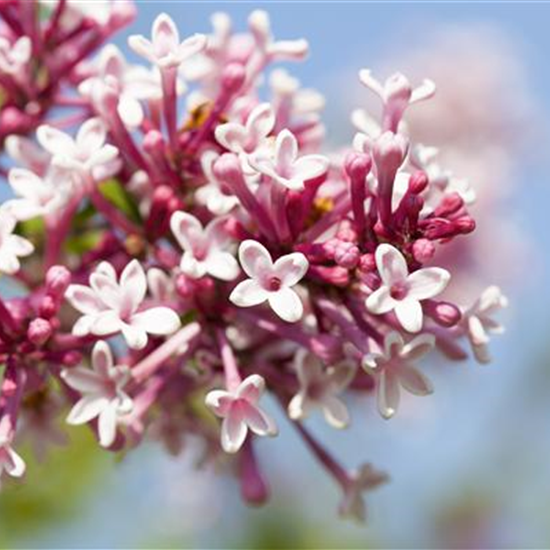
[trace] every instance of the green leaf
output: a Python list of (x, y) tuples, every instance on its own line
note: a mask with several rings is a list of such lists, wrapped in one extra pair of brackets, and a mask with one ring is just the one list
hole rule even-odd
[(99, 186), (99, 191), (107, 200), (134, 222), (139, 224), (142, 220), (137, 206), (133, 198), (124, 187), (117, 179), (113, 178), (102, 182)]
[(91, 230), (84, 233), (75, 235), (66, 240), (64, 247), (66, 252), (70, 254), (79, 255), (79, 256), (94, 249), (99, 243), (105, 231), (98, 229), (95, 230)]

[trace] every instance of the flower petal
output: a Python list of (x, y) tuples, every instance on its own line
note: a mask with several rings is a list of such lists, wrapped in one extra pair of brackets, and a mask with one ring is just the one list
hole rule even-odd
[(132, 349), (138, 350), (142, 349), (147, 345), (148, 339), (147, 333), (142, 328), (123, 323), (122, 326), (122, 333), (125, 339), (128, 346)]
[(212, 276), (221, 280), (228, 281), (236, 279), (241, 271), (238, 263), (234, 256), (228, 252), (217, 251), (210, 254), (205, 262), (207, 272)]
[(433, 349), (435, 345), (435, 336), (431, 334), (421, 334), (402, 347), (401, 354), (400, 354), (402, 358), (410, 361), (415, 361), (423, 357)]
[(9, 446), (5, 451), (7, 455), (7, 460), (4, 465), (6, 471), (10, 476), (15, 477), (21, 477), (25, 473), (26, 467), (25, 463), (18, 453), (17, 453)]
[(416, 395), (427, 395), (433, 393), (433, 386), (427, 377), (420, 371), (418, 369), (411, 365), (401, 363), (401, 364), (395, 366), (396, 371), (400, 384), (408, 391)]
[(117, 422), (117, 415), (116, 402), (112, 401), (103, 409), (99, 416), (98, 425), (99, 442), (101, 446), (106, 448), (111, 446), (115, 440), (116, 436)]
[(283, 286), (291, 287), (298, 283), (305, 275), (309, 267), (309, 263), (305, 255), (299, 252), (288, 254), (277, 259), (273, 266), (274, 275), (279, 278)]
[(107, 380), (110, 376), (110, 371), (114, 365), (111, 350), (108, 344), (103, 341), (98, 341), (95, 345), (92, 352), (92, 364), (95, 371), (102, 377)]
[(397, 302), (395, 309), (395, 313), (400, 323), (405, 330), (411, 333), (415, 333), (421, 330), (423, 322), (423, 314), (420, 302), (412, 299), (408, 299)]
[(270, 293), (268, 297), (269, 304), (275, 313), (282, 319), (288, 322), (293, 323), (299, 321), (303, 315), (303, 305), (297, 293), (290, 288), (281, 288), (279, 291)]
[(228, 414), (223, 420), (221, 428), (221, 445), (225, 452), (235, 454), (240, 449), (244, 442), (248, 431), (248, 428), (242, 417), (240, 410), (236, 407), (232, 407)]
[(120, 306), (124, 312), (132, 312), (136, 311), (143, 301), (147, 291), (147, 282), (145, 273), (139, 261), (134, 258), (124, 269), (120, 278), (120, 286), (122, 293), (122, 298)]
[(276, 139), (275, 150), (275, 155), (277, 172), (282, 175), (287, 175), (291, 173), (293, 168), (294, 163), (298, 155), (298, 145), (296, 137), (287, 129), (283, 129), (278, 135)]
[(67, 134), (51, 126), (43, 125), (37, 129), (36, 134), (37, 140), (43, 148), (53, 155), (70, 155), (74, 153), (76, 148), (73, 139)]
[(391, 245), (387, 244), (381, 244), (376, 248), (375, 256), (376, 264), (381, 278), (385, 285), (391, 286), (395, 283), (403, 281), (407, 278), (408, 272), (407, 264), (401, 252)]
[(229, 392), (222, 390), (212, 390), (206, 395), (205, 402), (206, 406), (210, 408), (216, 415), (220, 417), (224, 417), (227, 415), (234, 400), (232, 396)]
[(216, 127), (215, 132), (215, 137), (218, 143), (230, 151), (237, 153), (242, 152), (247, 142), (247, 130), (242, 125), (235, 123), (226, 123)]
[(257, 374), (253, 374), (244, 379), (239, 386), (236, 393), (238, 397), (246, 400), (253, 404), (257, 403), (261, 396), (265, 388), (265, 381), (263, 377)]
[(74, 405), (69, 414), (66, 421), (72, 425), (80, 425), (88, 422), (99, 415), (109, 403), (109, 400), (101, 394), (90, 394), (83, 397)]
[(383, 370), (380, 374), (378, 381), (377, 398), (378, 409), (381, 415), (386, 419), (391, 418), (396, 412), (398, 408), (400, 399), (399, 388), (397, 379), (394, 375)]
[(65, 369), (61, 371), (61, 376), (68, 386), (82, 393), (101, 393), (105, 387), (104, 381), (99, 377), (97, 373), (89, 369), (81, 367), (76, 367), (78, 368)]
[(349, 413), (345, 404), (341, 400), (334, 396), (328, 396), (323, 401), (323, 410), (324, 416), (328, 424), (337, 429), (342, 429), (348, 426), (350, 420)]
[(272, 106), (268, 103), (263, 103), (255, 107), (247, 119), (246, 128), (250, 139), (257, 144), (264, 138), (270, 134), (275, 125), (275, 115)]
[(103, 310), (104, 306), (99, 299), (96, 293), (90, 288), (86, 286), (73, 284), (68, 287), (65, 296), (74, 308), (84, 314), (94, 314)]
[(365, 303), (369, 312), (378, 315), (386, 313), (394, 309), (397, 303), (396, 300), (391, 297), (390, 290), (388, 286), (383, 285), (368, 296)]
[(251, 431), (260, 436), (274, 436), (278, 433), (278, 429), (274, 420), (260, 408), (250, 404), (248, 401), (240, 401), (238, 406), (240, 406), (243, 410), (243, 416), (244, 420)]
[(169, 335), (176, 331), (181, 325), (179, 317), (170, 307), (154, 307), (144, 311), (134, 314), (131, 319), (131, 325), (153, 335)]
[(202, 241), (204, 231), (201, 222), (194, 216), (185, 212), (177, 211), (172, 216), (170, 222), (171, 229), (174, 236), (183, 250), (191, 252), (193, 251), (193, 242)]
[(261, 286), (256, 280), (249, 279), (239, 283), (230, 294), (229, 299), (232, 303), (240, 307), (249, 307), (258, 305), (266, 301), (271, 294)]
[(304, 182), (317, 178), (326, 173), (329, 167), (330, 163), (328, 159), (321, 155), (307, 155), (298, 159), (294, 164), (292, 172), (292, 179), (298, 180)]
[(407, 296), (417, 300), (422, 300), (434, 297), (443, 291), (447, 285), (450, 279), (450, 273), (444, 269), (435, 267), (421, 269), (411, 274), (407, 277), (407, 281), (409, 288)]

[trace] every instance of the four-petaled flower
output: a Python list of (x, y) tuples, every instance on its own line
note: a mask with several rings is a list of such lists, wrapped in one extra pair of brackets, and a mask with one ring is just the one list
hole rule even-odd
[(400, 399), (400, 386), (414, 395), (427, 395), (433, 392), (431, 383), (412, 363), (429, 353), (434, 346), (435, 340), (434, 336), (430, 334), (420, 334), (406, 344), (401, 335), (395, 330), (386, 335), (384, 342), (384, 349), (379, 352), (373, 352), (364, 356), (362, 363), (365, 370), (377, 380), (377, 395), (378, 409), (381, 415), (387, 419), (391, 418), (397, 411)]
[(75, 138), (53, 127), (46, 125), (40, 126), (37, 130), (37, 138), (39, 142), (52, 156), (52, 163), (57, 166), (71, 170), (81, 174), (87, 174), (99, 178), (97, 172), (107, 170), (109, 165), (117, 159), (119, 152), (115, 146), (106, 143), (107, 135), (105, 126), (100, 118), (91, 118), (81, 126)]
[(139, 261), (133, 259), (122, 272), (119, 281), (112, 265), (103, 261), (90, 276), (90, 287), (79, 285), (72, 285), (68, 288), (66, 296), (75, 309), (84, 314), (73, 326), (73, 334), (81, 337), (91, 333), (100, 336), (122, 333), (129, 347), (140, 350), (146, 346), (149, 334), (163, 336), (171, 334), (179, 328), (180, 322), (178, 315), (169, 307), (155, 307), (139, 310), (147, 291), (147, 283), (145, 274)]
[(67, 418), (68, 423), (74, 425), (84, 424), (98, 417), (98, 431), (100, 446), (109, 447), (115, 442), (117, 425), (119, 417), (129, 414), (134, 406), (132, 400), (123, 390), (131, 375), (130, 370), (126, 365), (118, 366), (114, 364), (112, 353), (107, 343), (99, 340), (95, 345), (92, 352), (92, 370), (82, 367), (65, 369), (60, 373), (63, 380), (72, 388), (82, 394), (81, 398), (72, 408)]
[(298, 157), (298, 143), (296, 137), (286, 128), (277, 135), (273, 154), (269, 154), (269, 151), (260, 151), (252, 155), (249, 159), (251, 166), (261, 173), (272, 178), (280, 184), (289, 189), (297, 191), (304, 189), (304, 183), (325, 174), (329, 167), (329, 159), (323, 156), (314, 154)]
[(128, 43), (135, 52), (162, 69), (175, 68), (179, 67), (185, 60), (199, 52), (205, 48), (208, 40), (204, 34), (196, 34), (180, 42), (180, 38), (178, 30), (174, 22), (166, 13), (162, 13), (155, 19), (152, 29), (152, 39), (151, 41), (140, 35), (133, 35), (129, 37)]
[(258, 436), (277, 436), (278, 430), (274, 420), (261, 409), (258, 405), (259, 400), (265, 388), (265, 381), (260, 375), (254, 374), (249, 376), (233, 391), (213, 390), (208, 393), (205, 400), (206, 405), (219, 417), (223, 418), (221, 430), (221, 446), (228, 453), (236, 453), (244, 443), (249, 429)]
[(374, 489), (387, 482), (389, 478), (386, 473), (376, 470), (372, 465), (367, 463), (362, 465), (359, 469), (353, 472), (349, 476), (349, 480), (344, 489), (344, 496), (339, 507), (339, 513), (341, 517), (354, 519), (359, 522), (364, 522), (366, 518), (366, 509), (363, 497), (363, 493)]
[(239, 155), (243, 169), (250, 174), (253, 170), (249, 163), (249, 156), (255, 152), (269, 147), (269, 141), (267, 138), (272, 131), (275, 125), (275, 115), (273, 109), (269, 103), (261, 103), (254, 108), (250, 113), (244, 125), (234, 122), (225, 123), (216, 127), (215, 136), (218, 143), (230, 151)]
[(382, 281), (381, 286), (369, 295), (366, 301), (366, 307), (373, 314), (380, 315), (394, 310), (398, 320), (405, 330), (412, 333), (418, 332), (422, 329), (423, 314), (420, 301), (434, 297), (444, 290), (450, 279), (450, 273), (444, 269), (435, 267), (423, 268), (409, 274), (406, 260), (399, 250), (388, 244), (381, 244), (377, 247), (375, 255), (376, 265)]
[(20, 264), (19, 257), (29, 256), (34, 250), (34, 246), (26, 239), (18, 235), (13, 234), (16, 224), (16, 218), (6, 210), (0, 212), (0, 273), (5, 273), (11, 275), (16, 273), (20, 268)]
[(489, 363), (490, 357), (487, 345), (490, 339), (489, 333), (500, 334), (504, 332), (504, 327), (490, 317), (500, 309), (507, 307), (508, 300), (497, 286), (491, 286), (484, 290), (480, 297), (476, 300), (472, 306), (464, 312), (461, 322), (466, 332), (471, 344), (476, 360), (481, 363)]
[(297, 252), (285, 255), (273, 262), (269, 251), (261, 244), (252, 240), (246, 240), (239, 246), (239, 258), (242, 268), (250, 278), (239, 283), (233, 290), (229, 298), (231, 302), (240, 307), (248, 307), (255, 306), (267, 301), (272, 309), (279, 317), (288, 322), (295, 322), (302, 318), (303, 312), (303, 305), (297, 293), (291, 288), (299, 282), (307, 272), (309, 265), (307, 258), (301, 253)]
[(291, 400), (288, 405), (288, 412), (290, 419), (299, 420), (306, 418), (314, 408), (321, 408), (325, 419), (332, 427), (341, 429), (349, 425), (349, 415), (346, 404), (337, 396), (344, 391), (352, 380), (356, 371), (355, 366), (350, 363), (344, 362), (334, 366), (324, 367), (317, 357), (303, 349), (299, 349), (295, 356), (294, 365), (300, 385), (300, 390)]
[(231, 244), (231, 240), (224, 227), (227, 220), (223, 218), (218, 218), (212, 221), (204, 228), (199, 220), (192, 215), (181, 211), (173, 213), (170, 222), (171, 230), (184, 252), (180, 266), (182, 272), (192, 278), (200, 278), (207, 274), (219, 279), (227, 281), (235, 279), (240, 271), (237, 261), (227, 249)]

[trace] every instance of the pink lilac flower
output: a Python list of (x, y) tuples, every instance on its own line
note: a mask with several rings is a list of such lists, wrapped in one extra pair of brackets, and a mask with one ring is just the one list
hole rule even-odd
[(366, 306), (370, 312), (379, 315), (394, 311), (400, 323), (406, 331), (414, 333), (422, 329), (423, 314), (420, 301), (432, 298), (442, 292), (448, 284), (450, 277), (449, 272), (441, 268), (433, 267), (420, 269), (410, 274), (404, 257), (396, 248), (388, 244), (380, 244), (376, 250), (376, 265), (382, 281), (381, 286), (369, 295), (366, 301)]
[(174, 22), (168, 15), (163, 13), (156, 18), (152, 28), (152, 39), (151, 41), (140, 35), (132, 35), (129, 39), (129, 45), (134, 51), (152, 63), (162, 68), (174, 68), (178, 67), (188, 58), (201, 51), (206, 45), (206, 37), (201, 34), (197, 34), (180, 42), (179, 32)]
[(19, 257), (26, 257), (32, 254), (34, 250), (34, 246), (26, 239), (14, 233), (16, 225), (16, 219), (8, 212), (0, 212), (0, 272), (11, 275), (16, 273), (21, 269)]
[(215, 390), (208, 393), (205, 400), (206, 405), (219, 417), (223, 419), (221, 430), (221, 444), (224, 450), (229, 453), (236, 453), (242, 446), (246, 438), (249, 429), (258, 436), (277, 436), (278, 430), (275, 421), (257, 405), (265, 389), (265, 381), (260, 375), (250, 375), (237, 386), (233, 391)]
[(339, 395), (344, 392), (356, 374), (356, 367), (350, 363), (343, 363), (325, 368), (317, 358), (302, 349), (296, 353), (294, 364), (300, 386), (300, 390), (291, 400), (288, 405), (288, 414), (291, 419), (298, 420), (307, 418), (313, 409), (320, 408), (328, 424), (336, 428), (345, 428), (349, 422), (349, 413), (344, 402), (340, 399)]
[(319, 177), (327, 172), (329, 165), (329, 160), (321, 155), (309, 155), (298, 157), (298, 144), (295, 136), (288, 130), (283, 130), (276, 139), (273, 156), (266, 155), (265, 152), (257, 152), (251, 156), (249, 162), (257, 171), (273, 179), (283, 186), (291, 190), (298, 191), (304, 189), (304, 183)]
[(234, 304), (240, 307), (249, 307), (258, 305), (267, 301), (275, 313), (284, 320), (288, 322), (297, 322), (303, 316), (303, 305), (299, 296), (293, 288), (305, 275), (309, 265), (305, 256), (300, 253), (294, 253), (282, 256), (273, 262), (269, 251), (262, 245), (256, 241), (246, 240), (239, 246), (239, 260), (242, 267), (249, 279), (241, 282), (235, 287), (229, 298)]
[(165, 336), (173, 333), (180, 327), (180, 321), (176, 313), (170, 308), (161, 306), (145, 309), (141, 307), (147, 291), (147, 280), (141, 264), (137, 260), (133, 260), (124, 269), (118, 278), (113, 266), (107, 262), (102, 262), (90, 276), (90, 287), (79, 285), (71, 285), (67, 291), (67, 297), (75, 309), (83, 314), (73, 327), (73, 334), (80, 336), (91, 334), (98, 336), (112, 335), (121, 332), (130, 348), (141, 349), (147, 345), (148, 335)]
[(133, 405), (132, 400), (123, 390), (130, 379), (130, 369), (126, 366), (118, 366), (114, 364), (112, 353), (107, 343), (102, 340), (95, 344), (92, 354), (92, 370), (83, 367), (79, 367), (62, 370), (61, 377), (70, 387), (82, 394), (81, 398), (72, 408), (67, 418), (69, 424), (78, 425), (87, 423), (98, 417), (98, 432), (100, 444), (104, 447), (110, 447), (115, 440), (118, 420), (121, 416), (131, 413)]
[(182, 272), (193, 278), (200, 278), (207, 274), (222, 280), (230, 281), (236, 278), (240, 271), (238, 264), (235, 258), (228, 250), (232, 243), (224, 227), (227, 220), (223, 218), (219, 218), (211, 222), (204, 228), (198, 219), (186, 212), (175, 212), (172, 216), (170, 224), (174, 236), (184, 251), (180, 265)]
[(363, 367), (376, 378), (377, 386), (377, 392), (378, 410), (384, 418), (389, 419), (397, 412), (400, 399), (400, 387), (416, 395), (427, 395), (434, 391), (429, 379), (411, 363), (420, 359), (430, 352), (434, 346), (435, 340), (434, 336), (429, 334), (421, 334), (406, 343), (400, 333), (393, 331), (386, 335), (383, 349), (379, 352), (371, 352), (363, 357)]

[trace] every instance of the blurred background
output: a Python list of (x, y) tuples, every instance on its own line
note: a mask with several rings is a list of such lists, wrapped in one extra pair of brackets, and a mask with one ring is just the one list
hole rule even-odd
[(149, 34), (153, 18), (163, 10), (173, 15), (182, 35), (210, 31), (209, 15), (218, 10), (231, 14), (236, 28), (245, 30), (248, 12), (260, 7), (270, 12), (274, 34), (280, 39), (306, 37), (312, 51), (307, 63), (287, 67), (304, 84), (326, 94), (327, 147), (348, 144), (355, 132), (348, 118), (353, 108), (372, 105), (372, 97), (358, 82), (357, 71), (366, 66), (385, 78), (398, 69), (416, 82), (428, 76), (438, 83), (436, 100), (413, 108), (407, 117), (415, 140), (444, 149), (443, 163), (470, 179), (480, 198), (473, 211), (479, 225), (469, 260), (455, 289), (470, 299), (491, 282), (501, 285), (512, 303), (503, 317), (508, 333), (492, 341), (493, 364), (436, 362), (426, 367), (437, 391), (430, 398), (405, 400), (399, 415), (388, 423), (377, 416), (372, 400), (354, 402), (353, 426), (337, 434), (313, 418), (310, 427), (352, 468), (367, 460), (389, 472), (392, 481), (368, 496), (368, 523), (362, 527), (339, 520), (335, 509), (341, 495), (282, 417), (281, 434), (277, 439), (257, 443), (272, 489), (272, 501), (262, 509), (251, 509), (241, 503), (237, 481), (209, 470), (195, 470), (201, 451), (189, 440), (182, 456), (175, 459), (152, 441), (122, 458), (101, 451), (86, 429), (67, 430), (72, 445), (52, 451), (42, 463), (34, 463), (27, 447), (28, 471), (26, 484), (7, 483), (0, 496), (0, 547), (65, 548), (190, 547), (197, 548), (535, 548), (550, 547), (550, 294), (547, 279), (550, 274), (550, 180), (549, 169), (550, 71), (548, 67), (550, 3), (460, 3), (232, 2), (138, 1), (139, 15), (134, 25), (119, 36), (118, 43), (127, 53), (126, 36), (136, 33)]

